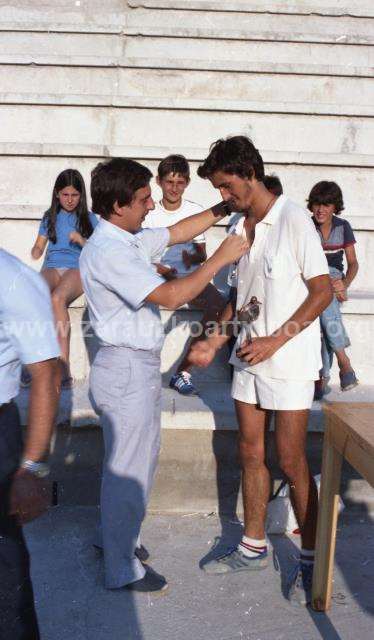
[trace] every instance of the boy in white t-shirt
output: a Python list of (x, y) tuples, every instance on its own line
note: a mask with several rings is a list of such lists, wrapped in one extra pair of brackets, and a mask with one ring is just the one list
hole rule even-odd
[[(193, 214), (199, 213), (204, 209), (198, 204), (182, 197), (190, 181), (190, 171), (188, 162), (183, 155), (175, 154), (163, 159), (159, 165), (156, 180), (162, 191), (162, 199), (155, 202), (155, 209), (149, 215), (144, 226), (152, 228), (168, 227)], [(158, 273), (168, 280), (186, 276), (200, 266), (207, 258), (205, 237), (202, 233), (191, 242), (175, 245), (167, 248), (157, 266)], [(202, 332), (209, 321), (217, 320), (226, 303), (223, 297), (211, 282), (196, 299), (191, 302), (194, 307), (203, 310), (204, 314), (201, 322)], [(185, 395), (196, 395), (196, 389), (192, 383), (190, 370), (191, 365), (188, 359), (189, 351), (179, 365), (177, 371), (170, 379), (170, 387)]]

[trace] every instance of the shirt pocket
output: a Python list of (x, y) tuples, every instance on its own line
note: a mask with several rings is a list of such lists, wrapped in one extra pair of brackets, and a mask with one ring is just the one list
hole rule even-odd
[(272, 279), (279, 279), (283, 277), (285, 272), (285, 266), (283, 256), (279, 255), (273, 255), (269, 254), (264, 256), (264, 273), (266, 278)]

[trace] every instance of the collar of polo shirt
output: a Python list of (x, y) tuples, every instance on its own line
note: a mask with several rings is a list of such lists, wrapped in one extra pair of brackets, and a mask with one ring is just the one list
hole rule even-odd
[(118, 238), (135, 246), (138, 246), (136, 235), (130, 233), (107, 220), (101, 218), (99, 225), (101, 225), (106, 233), (111, 235), (114, 237)]
[(284, 203), (287, 198), (283, 195), (280, 195), (275, 201), (270, 210), (266, 215), (261, 221), (261, 223), (272, 225), (276, 223), (278, 219), (281, 209)]

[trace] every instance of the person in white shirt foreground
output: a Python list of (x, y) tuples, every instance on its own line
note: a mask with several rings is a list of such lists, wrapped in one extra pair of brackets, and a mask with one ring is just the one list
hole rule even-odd
[[(60, 350), (55, 332), (51, 300), (48, 288), (42, 277), (6, 251), (0, 249), (0, 487), (0, 639), (5, 640), (40, 640), (29, 567), (29, 556), (22, 531), (22, 525), (41, 515), (51, 503), (51, 492), (43, 477), (49, 472), (44, 458), (48, 454), (54, 420), (57, 408), (59, 368), (57, 364)], [(26, 438), (23, 445), (22, 430), (18, 409), (14, 401), (19, 392), (22, 365), (26, 366), (32, 377), (30, 391)]]
[[(239, 452), (243, 471), (242, 482), (244, 509), (244, 535), (237, 548), (205, 565), (205, 572), (219, 574), (236, 571), (264, 569), (267, 564), (267, 545), (265, 537), (265, 519), (270, 490), (270, 475), (265, 463), (265, 431), (270, 412), (275, 411), (275, 437), (280, 466), (290, 484), (290, 494), (301, 532), (302, 548), (300, 562), (290, 576), (287, 595), (291, 601), (305, 604), (310, 601), (318, 501), (316, 486), (308, 467), (305, 448), (308, 419), (314, 392), (314, 380), (318, 378), (320, 366), (320, 334), (318, 317), (331, 301), (332, 295), (327, 263), (311, 218), (306, 211), (283, 195), (277, 198), (263, 185), (264, 171), (262, 158), (250, 140), (242, 135), (215, 142), (207, 158), (197, 171), (200, 177), (209, 179), (225, 200), (231, 200), (234, 211), (242, 211), (245, 217), (244, 232), (250, 245), (249, 251), (240, 259), (237, 269), (237, 308), (239, 316), (244, 305), (256, 300), (257, 316), (250, 325), (251, 336), (248, 341), (248, 327), (242, 328), (230, 361), (234, 366), (232, 389), (239, 425)], [(195, 344), (190, 355), (191, 363), (200, 366), (209, 366), (217, 352), (228, 340), (223, 324), (233, 319), (235, 311), (229, 303), (222, 316), (223, 323), (208, 339)]]
[(167, 228), (140, 230), (145, 218), (154, 205), (149, 184), (152, 174), (147, 168), (130, 159), (114, 158), (97, 166), (92, 172), (91, 191), (93, 208), (102, 218), (83, 249), (80, 258), (81, 279), (87, 299), (91, 323), (102, 344), (91, 368), (90, 389), (94, 403), (101, 416), (105, 447), (101, 497), (101, 527), (96, 546), (104, 548), (105, 582), (107, 588), (116, 589), (123, 587), (140, 592), (165, 592), (167, 585), (165, 578), (144, 567), (140, 561), (136, 546), (153, 481), (160, 445), (161, 386), (160, 357), (164, 337), (158, 306), (175, 309), (194, 298), (205, 288), (217, 271), (242, 256), (248, 249), (248, 242), (240, 236), (227, 238), (203, 266), (184, 278), (165, 282), (154, 267), (167, 246), (190, 241), (226, 215), (225, 202)]
[[(155, 207), (146, 220), (143, 227), (150, 228), (158, 228), (170, 226), (196, 213), (203, 211), (203, 207), (182, 197), (190, 181), (190, 171), (188, 162), (183, 155), (175, 154), (162, 159), (158, 167), (156, 181), (162, 190), (162, 197), (160, 201), (155, 203)], [(189, 242), (168, 247), (165, 251), (157, 267), (158, 273), (168, 280), (185, 276), (197, 269), (207, 258), (205, 235), (201, 234)], [(201, 320), (201, 335), (204, 335), (205, 328), (209, 322), (216, 321), (226, 305), (225, 299), (211, 282), (204, 289), (191, 303), (196, 308), (203, 310), (204, 314)], [(191, 378), (191, 366), (188, 359), (189, 349), (178, 366), (176, 372), (171, 378), (169, 386), (183, 395), (196, 395), (197, 393)]]

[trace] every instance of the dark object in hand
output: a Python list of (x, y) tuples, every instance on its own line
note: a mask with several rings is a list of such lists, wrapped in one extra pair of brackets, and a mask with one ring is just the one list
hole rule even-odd
[(252, 296), (249, 303), (243, 306), (238, 312), (238, 321), (245, 323), (250, 323), (254, 321), (259, 317), (260, 309), (261, 302), (258, 301), (256, 296)]
[[(240, 323), (244, 325), (245, 333), (247, 341), (250, 342), (251, 340), (250, 324), (255, 321), (259, 317), (260, 309), (261, 302), (258, 301), (256, 296), (252, 296), (249, 303), (243, 306), (238, 312), (237, 316)], [(242, 343), (236, 351), (236, 355), (241, 349)]]

